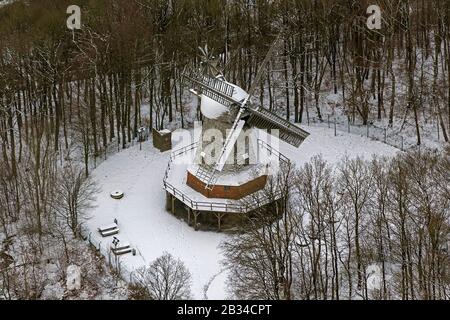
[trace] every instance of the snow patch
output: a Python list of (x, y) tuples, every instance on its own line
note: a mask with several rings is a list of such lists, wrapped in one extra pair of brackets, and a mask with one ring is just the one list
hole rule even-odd
[(61, 284), (58, 282), (54, 284), (52, 284), (46, 285), (43, 290), (40, 298), (43, 300), (62, 300), (64, 295), (65, 291)]
[(380, 290), (382, 285), (382, 272), (380, 266), (376, 264), (373, 264), (368, 266), (366, 270), (366, 274), (368, 275), (367, 280), (367, 286), (368, 290)]
[(66, 282), (67, 290), (72, 291), (81, 289), (81, 269), (79, 266), (75, 265), (69, 265), (67, 269), (67, 278)]

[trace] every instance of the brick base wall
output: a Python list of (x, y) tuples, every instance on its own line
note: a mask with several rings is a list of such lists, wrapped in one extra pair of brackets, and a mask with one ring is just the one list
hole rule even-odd
[(206, 197), (211, 198), (232, 199), (237, 200), (251, 194), (264, 188), (266, 184), (267, 180), (267, 175), (261, 176), (255, 179), (243, 184), (239, 186), (234, 186), (214, 185), (211, 191), (205, 188), (206, 185), (196, 177), (188, 171), (187, 174), (187, 185), (189, 186)]

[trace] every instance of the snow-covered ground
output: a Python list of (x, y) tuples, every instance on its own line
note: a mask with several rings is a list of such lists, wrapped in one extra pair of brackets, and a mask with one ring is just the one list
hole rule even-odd
[(331, 164), (335, 164), (345, 157), (354, 158), (358, 156), (366, 160), (371, 159), (372, 155), (389, 156), (394, 156), (400, 150), (385, 144), (381, 142), (372, 140), (368, 138), (343, 132), (337, 131), (336, 137), (334, 134), (334, 129), (330, 129), (323, 127), (313, 127), (303, 126), (302, 128), (311, 134), (298, 148), (280, 141), (280, 151), (287, 157), (296, 164), (297, 167), (301, 167), (315, 156), (321, 154), (324, 160)]
[[(129, 242), (137, 251), (136, 257), (129, 254), (120, 257), (120, 263), (129, 271), (150, 263), (154, 259), (162, 255), (165, 251), (184, 261), (192, 274), (194, 298), (222, 299), (227, 298), (225, 288), (226, 273), (221, 265), (222, 255), (218, 247), (227, 235), (220, 233), (195, 231), (185, 223), (165, 211), (165, 192), (162, 187), (162, 183), (170, 152), (161, 153), (152, 147), (151, 141), (143, 144), (141, 151), (137, 145), (113, 155), (94, 170), (93, 174), (101, 190), (97, 197), (96, 205), (87, 224), (93, 240), (101, 243), (104, 248), (110, 247), (112, 238), (101, 238), (96, 229), (101, 226), (111, 224), (116, 217), (120, 230), (117, 236), (122, 243)], [(335, 138), (334, 131), (327, 128), (306, 127), (311, 134), (298, 149), (284, 143), (280, 143), (280, 151), (300, 166), (319, 153), (330, 163), (335, 163), (345, 156), (353, 157), (360, 156), (369, 159), (373, 154), (393, 156), (398, 150), (384, 144), (355, 135), (340, 133)], [(110, 192), (117, 189), (124, 190), (125, 196), (120, 200), (115, 200), (110, 197)]]
[[(103, 243), (105, 248), (110, 245), (112, 238), (102, 239), (95, 230), (100, 226), (112, 223), (115, 217), (118, 221), (120, 231), (117, 236), (121, 242), (127, 242), (137, 249), (137, 256), (129, 254), (119, 258), (124, 266), (130, 271), (143, 265), (147, 265), (166, 251), (185, 262), (193, 276), (193, 290), (196, 298), (202, 298), (203, 286), (221, 269), (219, 264), (220, 256), (217, 247), (225, 235), (208, 232), (196, 232), (184, 223), (165, 211), (165, 192), (162, 188), (162, 181), (169, 157), (170, 152), (160, 153), (152, 147), (150, 142), (146, 142), (141, 152), (138, 147), (130, 148), (115, 155), (100, 165), (94, 172), (94, 177), (98, 182), (101, 192), (97, 198), (97, 207), (93, 210), (91, 218), (88, 222), (88, 227), (92, 232), (91, 237)], [(121, 189), (126, 194), (122, 200), (114, 200), (109, 196), (110, 190)]]

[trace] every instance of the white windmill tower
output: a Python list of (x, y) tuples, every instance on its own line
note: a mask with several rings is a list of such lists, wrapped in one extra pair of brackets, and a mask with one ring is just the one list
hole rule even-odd
[[(238, 211), (239, 206), (232, 207), (228, 200), (238, 200), (264, 188), (266, 184), (268, 174), (267, 165), (259, 156), (259, 150), (265, 142), (258, 139), (258, 132), (262, 130), (269, 130), (269, 134), (275, 134), (279, 139), (297, 147), (310, 135), (305, 131), (286, 120), (278, 116), (262, 106), (251, 103), (251, 98), (254, 93), (279, 42), (279, 36), (273, 43), (264, 59), (248, 92), (238, 86), (227, 81), (222, 74), (212, 75), (217, 71), (214, 65), (203, 68), (203, 72), (192, 70), (183, 72), (184, 81), (189, 87), (191, 92), (198, 96), (203, 117), (202, 130), (192, 163), (187, 169), (186, 179), (182, 183), (186, 184), (176, 189), (165, 180), (165, 189), (172, 198), (172, 211), (174, 211), (174, 197), (188, 208), (188, 212), (208, 211), (216, 214), (222, 211), (223, 206), (202, 206), (200, 209), (198, 203), (206, 203), (205, 198), (214, 200), (215, 205), (221, 201), (225, 203), (225, 212)], [(185, 185), (201, 195), (196, 207), (191, 199), (196, 195), (191, 192), (180, 196)], [(202, 54), (207, 57), (212, 57), (206, 47)], [(218, 214), (219, 228), (222, 215)], [(265, 149), (271, 146), (264, 145)]]

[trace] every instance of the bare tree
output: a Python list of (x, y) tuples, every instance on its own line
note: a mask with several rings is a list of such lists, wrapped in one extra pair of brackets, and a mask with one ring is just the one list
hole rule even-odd
[[(306, 284), (303, 278), (298, 278), (300, 289), (309, 288), (303, 294), (303, 298), (326, 299), (333, 295), (337, 300), (339, 296), (338, 270), (336, 266), (337, 258), (336, 227), (337, 229), (336, 202), (332, 193), (334, 183), (332, 178), (331, 169), (321, 157), (314, 157), (310, 162), (300, 169), (295, 180), (296, 195), (295, 199), (298, 209), (297, 235), (297, 240), (295, 244), (295, 248), (298, 257), (302, 262), (296, 260), (296, 268), (300, 268), (300, 274), (308, 275)], [(331, 277), (331, 288), (328, 286)]]
[(176, 300), (191, 299), (191, 275), (189, 271), (181, 260), (174, 258), (170, 253), (165, 253), (155, 260), (147, 267), (142, 267), (135, 271), (136, 284), (153, 299), (160, 300)]
[(255, 209), (247, 220), (240, 234), (236, 235), (222, 245), (226, 258), (225, 264), (230, 270), (229, 284), (231, 290), (236, 297), (242, 299), (284, 299), (288, 300), (292, 299), (293, 267), (292, 248), (295, 235), (294, 230), (295, 226), (288, 182), (292, 178), (293, 170), (291, 165), (287, 165), (281, 172), (268, 181), (266, 188), (260, 194), (255, 194), (246, 201), (253, 202), (263, 196), (272, 204)]
[[(339, 167), (340, 172), (339, 183), (339, 192), (342, 197), (344, 213), (344, 217), (347, 221), (347, 228), (352, 228), (352, 230), (348, 230), (347, 234), (350, 236), (348, 240), (352, 239), (354, 243), (354, 252), (356, 264), (357, 284), (357, 290), (363, 289), (365, 268), (363, 261), (363, 257), (362, 240), (364, 236), (362, 233), (365, 227), (367, 212), (371, 191), (372, 180), (371, 173), (367, 164), (360, 158), (354, 159), (345, 159)], [(352, 250), (348, 249), (348, 258), (350, 264), (352, 261)]]
[(57, 183), (57, 195), (54, 205), (54, 210), (72, 232), (75, 237), (79, 237), (80, 228), (85, 219), (87, 219), (87, 211), (92, 208), (95, 195), (98, 191), (95, 183), (90, 177), (86, 177), (83, 169), (72, 163), (69, 161), (59, 173)]

